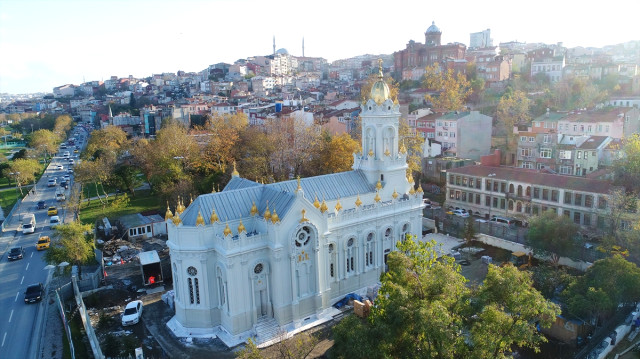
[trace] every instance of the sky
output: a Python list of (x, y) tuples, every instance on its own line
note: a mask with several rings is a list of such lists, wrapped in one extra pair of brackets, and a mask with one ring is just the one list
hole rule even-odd
[(424, 33), (434, 20), (442, 32), (442, 43), (459, 42), (468, 45), (470, 33), (490, 29), (494, 44), (509, 41), (555, 43), (562, 42), (566, 47), (585, 46), (601, 47), (640, 39), (637, 17), (640, 12), (640, 0), (623, 0), (610, 5), (587, 2), (548, 0), (517, 2), (510, 0), (479, 1), (475, 0), (437, 1), (324, 0), (320, 1), (280, 0), (270, 1), (258, 0), (0, 0), (0, 93), (52, 92), (53, 87), (118, 76), (146, 77), (155, 73), (184, 71), (196, 73), (217, 62), (231, 63), (241, 58), (272, 53), (274, 35), (277, 49), (286, 48), (293, 56), (301, 56), (303, 36), (305, 45), (305, 56), (322, 57), (330, 61), (366, 54), (388, 54), (404, 49), (409, 39), (424, 43)]

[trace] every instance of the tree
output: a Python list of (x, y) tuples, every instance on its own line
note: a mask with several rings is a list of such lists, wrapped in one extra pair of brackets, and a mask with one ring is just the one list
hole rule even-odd
[(572, 256), (575, 254), (576, 246), (575, 236), (578, 231), (578, 227), (568, 216), (558, 216), (556, 210), (547, 210), (539, 216), (533, 217), (529, 223), (529, 230), (527, 236), (527, 243), (532, 247), (534, 252), (544, 256), (548, 256), (556, 267), (561, 256)]
[(82, 223), (75, 221), (60, 225), (55, 228), (55, 236), (59, 240), (52, 240), (50, 248), (46, 252), (44, 257), (46, 262), (50, 264), (56, 265), (62, 262), (67, 262), (79, 266), (87, 263), (94, 258), (94, 247), (92, 227), (91, 225), (80, 224)]
[(61, 115), (56, 118), (54, 124), (53, 133), (55, 134), (62, 140), (66, 138), (66, 134), (70, 131), (73, 125), (73, 119), (68, 115)]
[(635, 133), (624, 139), (624, 140), (620, 158), (614, 162), (615, 176), (615, 184), (624, 187), (627, 192), (640, 192), (640, 134)]
[(425, 101), (432, 103), (433, 108), (441, 110), (442, 109), (452, 111), (462, 110), (465, 106), (467, 98), (472, 92), (470, 83), (462, 73), (455, 73), (452, 68), (442, 69), (438, 63), (425, 67), (425, 79), (422, 85), (427, 89), (439, 92), (437, 96), (425, 95)]
[(409, 239), (398, 243), (398, 251), (388, 255), (389, 271), (381, 277), (382, 286), (367, 321), (361, 322), (357, 318), (345, 319), (334, 327), (335, 344), (332, 351), (339, 358), (356, 357), (379, 358), (505, 358), (504, 353), (513, 346), (537, 348), (546, 339), (537, 331), (536, 322), (543, 327), (549, 326), (560, 312), (556, 305), (546, 300), (532, 286), (530, 275), (511, 266), (502, 268), (490, 265), (489, 273), (482, 286), (476, 289), (466, 287), (466, 280), (460, 273), (460, 268), (451, 257), (436, 258), (435, 242), (419, 242)]
[(351, 138), (349, 134), (345, 133), (335, 136), (331, 136), (325, 132), (312, 148), (313, 156), (317, 165), (311, 166), (315, 172), (310, 174), (314, 175), (343, 172), (350, 170), (353, 165), (353, 158), (352, 154), (358, 151), (360, 147), (359, 143)]
[(128, 164), (122, 163), (116, 167), (115, 171), (111, 179), (112, 184), (122, 190), (131, 192), (133, 198), (135, 196), (135, 189), (141, 185), (142, 181), (138, 175), (139, 171), (135, 167)]
[(562, 296), (567, 306), (569, 313), (578, 317), (588, 319), (595, 317), (608, 315), (615, 311), (620, 304), (631, 304), (640, 300), (640, 268), (616, 254), (615, 256), (596, 261), (585, 273), (574, 281), (563, 291)]
[(607, 223), (607, 233), (615, 246), (627, 247), (631, 244), (626, 240), (631, 237), (626, 236), (622, 229), (624, 222), (637, 229), (640, 222), (638, 216), (637, 209), (638, 196), (634, 193), (627, 193), (621, 188), (614, 188), (609, 193), (607, 197), (607, 206), (608, 210), (605, 216)]
[(241, 133), (248, 125), (248, 119), (246, 115), (242, 113), (232, 115), (217, 115), (209, 116), (205, 125), (205, 129), (208, 140), (203, 152), (201, 167), (206, 170), (212, 170), (225, 172), (227, 168), (237, 157), (237, 146)]
[(467, 255), (469, 255), (469, 252), (471, 245), (472, 242), (477, 239), (476, 231), (474, 226), (475, 220), (470, 216), (466, 218), (464, 225), (463, 233), (463, 237), (465, 241), (465, 245), (467, 248)]
[(60, 142), (60, 138), (53, 132), (49, 130), (43, 129), (34, 132), (31, 136), (30, 147), (36, 150), (36, 152), (42, 155), (45, 155), (45, 161), (47, 155), (55, 153), (57, 151), (57, 147)]
[(496, 114), (498, 122), (503, 126), (505, 133), (505, 137), (507, 148), (509, 144), (509, 138), (514, 136), (513, 131), (514, 126), (520, 124), (525, 124), (529, 123), (531, 119), (529, 111), (530, 102), (525, 93), (521, 91), (509, 91), (502, 96), (497, 107)]
[(85, 155), (88, 159), (94, 159), (100, 157), (106, 153), (111, 154), (116, 158), (124, 151), (128, 148), (128, 142), (126, 133), (120, 128), (116, 126), (109, 126), (92, 132), (87, 144)]
[(23, 193), (22, 186), (30, 183), (35, 181), (37, 173), (41, 172), (41, 167), (37, 160), (31, 159), (20, 158), (9, 162), (9, 167), (3, 170), (3, 175), (6, 177), (14, 180), (20, 191), (21, 195), (25, 195)]

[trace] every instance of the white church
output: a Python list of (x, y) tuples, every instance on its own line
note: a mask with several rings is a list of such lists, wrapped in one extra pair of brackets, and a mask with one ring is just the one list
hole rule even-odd
[(380, 71), (379, 78), (372, 88), (370, 98), (362, 107), (362, 152), (354, 155), (353, 171), (269, 184), (261, 184), (241, 177), (234, 168), (233, 177), (223, 191), (199, 196), (186, 209), (180, 204), (174, 214), (167, 208), (168, 245), (170, 250), (174, 291), (175, 315), (168, 325), (193, 333), (222, 333), (242, 339), (259, 334), (256, 329), (258, 323), (270, 322), (280, 327), (299, 325), (330, 307), (347, 294), (376, 284), (385, 269), (387, 256), (407, 234), (420, 234), (422, 227), (422, 189), (414, 189), (413, 177), (407, 175), (406, 148), (398, 141), (399, 107), (389, 96), (389, 89)]

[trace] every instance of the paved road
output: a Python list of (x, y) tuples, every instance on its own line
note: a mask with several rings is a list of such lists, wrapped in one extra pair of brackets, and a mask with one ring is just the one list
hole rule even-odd
[[(43, 251), (39, 252), (34, 248), (39, 236), (49, 235), (53, 233), (49, 225), (48, 207), (54, 205), (58, 207), (60, 219), (64, 222), (70, 220), (71, 214), (67, 215), (66, 211), (55, 199), (56, 190), (62, 190), (59, 184), (69, 167), (67, 159), (61, 156), (55, 156), (36, 186), (36, 191), (26, 196), (10, 218), (7, 218), (8, 223), (0, 237), (0, 358), (34, 358), (40, 338), (45, 300), (35, 304), (25, 304), (23, 299), (26, 287), (31, 284), (41, 282), (48, 286), (52, 271), (44, 269), (47, 264), (43, 259)], [(36, 231), (32, 234), (22, 234), (20, 228), (22, 216), (26, 213), (34, 213), (36, 218)], [(17, 246), (23, 246), (26, 252), (24, 259), (11, 262), (7, 260), (8, 249)], [(53, 177), (57, 177), (58, 181), (56, 187), (47, 187), (47, 181)], [(37, 210), (37, 203), (41, 200), (45, 200), (47, 208)], [(59, 164), (63, 166), (62, 170), (55, 168)], [(73, 174), (70, 174), (70, 185), (73, 180)], [(65, 190), (67, 196), (70, 190)]]

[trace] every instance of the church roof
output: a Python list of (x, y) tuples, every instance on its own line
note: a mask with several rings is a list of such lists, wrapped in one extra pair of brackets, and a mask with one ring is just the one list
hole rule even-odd
[[(269, 184), (262, 184), (239, 177), (233, 177), (222, 192), (201, 195), (182, 213), (181, 220), (186, 225), (195, 225), (199, 210), (207, 225), (211, 223), (209, 219), (212, 209), (215, 209), (217, 215), (222, 222), (249, 217), (251, 208), (254, 201), (260, 214), (264, 213), (268, 203), (270, 211), (276, 210), (280, 218), (284, 218), (296, 199), (297, 180), (292, 180)], [(335, 200), (339, 198), (351, 197), (360, 194), (371, 193), (375, 191), (375, 186), (369, 183), (361, 170), (350, 171), (300, 179), (300, 185), (305, 194), (306, 200), (313, 201), (316, 195), (321, 200)]]

